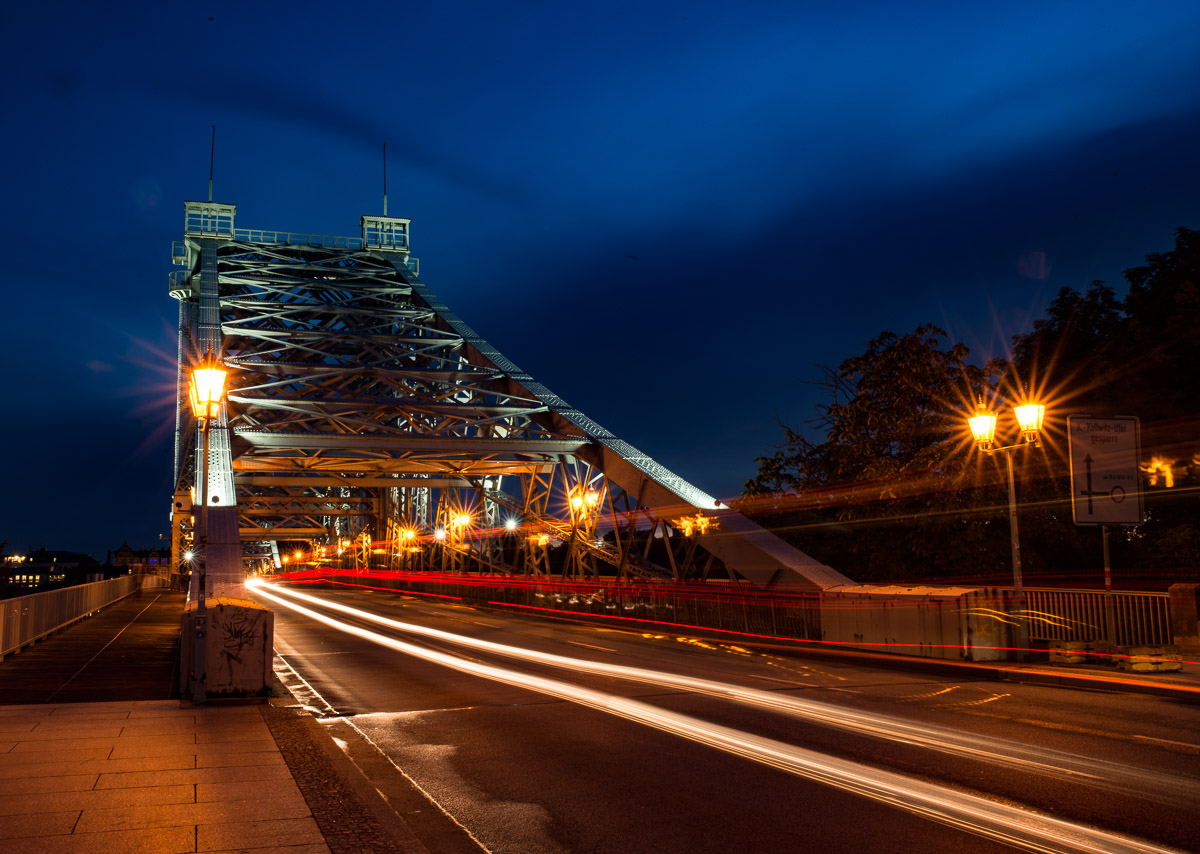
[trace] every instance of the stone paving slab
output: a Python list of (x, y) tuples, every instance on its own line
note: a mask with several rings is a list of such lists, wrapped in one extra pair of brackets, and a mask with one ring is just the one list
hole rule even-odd
[(195, 829), (184, 827), (172, 827), (118, 832), (72, 834), (48, 848), (43, 837), (16, 839), (0, 842), (0, 852), (7, 854), (44, 854), (49, 851), (58, 854), (184, 854), (195, 851)]
[[(152, 785), (161, 785), (225, 783), (257, 782), (292, 779), (290, 771), (284, 763), (267, 765), (241, 766), (116, 773), (100, 774), (93, 788), (106, 789), (136, 788)], [(3, 793), (3, 784), (0, 780), (0, 793)]]

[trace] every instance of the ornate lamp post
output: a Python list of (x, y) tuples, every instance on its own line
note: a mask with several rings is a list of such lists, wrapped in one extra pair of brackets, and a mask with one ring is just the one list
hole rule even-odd
[(194, 620), (195, 641), (193, 647), (191, 688), (193, 703), (203, 703), (206, 698), (206, 642), (207, 616), (206, 605), (207, 523), (209, 436), (210, 423), (219, 417), (224, 387), (228, 371), (215, 359), (210, 351), (204, 360), (192, 370), (189, 383), (189, 401), (194, 415), (202, 426), (203, 450), (201, 460), (201, 502), (198, 523), (197, 564), (197, 599)]
[(1045, 406), (1031, 401), (1014, 407), (1014, 413), (1021, 431), (1021, 440), (1017, 444), (1001, 447), (993, 447), (997, 418), (980, 399), (974, 416), (967, 419), (973, 436), (981, 451), (988, 454), (1001, 453), (1006, 463), (1014, 591), (1014, 606), (1016, 613), (1016, 633), (1015, 646), (1019, 649), (1019, 657), (1024, 657), (1029, 644), (1028, 624), (1023, 586), (1015, 487), (1012, 455), (1015, 450), (1037, 445), (1039, 432), (1044, 421)]

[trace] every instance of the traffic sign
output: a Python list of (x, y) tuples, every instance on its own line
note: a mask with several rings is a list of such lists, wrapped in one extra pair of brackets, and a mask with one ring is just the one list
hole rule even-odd
[(1144, 521), (1140, 472), (1140, 423), (1137, 417), (1096, 418), (1074, 415), (1067, 418), (1068, 429), (1073, 518), (1077, 525), (1136, 525)]

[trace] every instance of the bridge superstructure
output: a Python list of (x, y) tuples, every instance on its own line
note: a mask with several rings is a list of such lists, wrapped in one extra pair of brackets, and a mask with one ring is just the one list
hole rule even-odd
[(184, 240), (174, 243), (170, 294), (179, 301), (179, 408), (176, 433), (172, 558), (179, 566), (190, 541), (200, 441), (186, 402), (185, 385), (189, 366), (211, 349), (231, 370), (226, 409), (210, 430), (208, 574), (215, 591), (240, 582), (244, 560), (268, 560), (281, 567), (298, 549), (306, 560), (380, 568), (528, 574), (582, 578), (707, 580), (767, 587), (827, 588), (850, 580), (780, 540), (601, 427), (513, 364), (461, 320), (423, 281), (410, 250), (410, 219), (363, 215), (359, 237), (343, 237), (235, 228), (236, 205), (186, 201)]

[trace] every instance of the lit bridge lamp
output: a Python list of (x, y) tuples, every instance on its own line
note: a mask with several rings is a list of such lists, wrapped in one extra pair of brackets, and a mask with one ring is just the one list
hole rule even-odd
[(1026, 658), (1029, 644), (1029, 627), (1025, 604), (1019, 541), (1019, 535), (1012, 453), (1017, 450), (1037, 445), (1045, 414), (1045, 406), (1031, 401), (1012, 407), (1021, 432), (1021, 440), (1013, 445), (998, 447), (993, 445), (998, 417), (979, 399), (975, 415), (967, 419), (973, 437), (983, 454), (1003, 454), (1006, 464), (1014, 592), (1014, 606), (1016, 622), (1016, 633), (1015, 644), (1020, 658)]
[(211, 422), (219, 418), (225, 383), (228, 372), (214, 357), (210, 351), (204, 360), (192, 370), (189, 380), (189, 402), (193, 413), (202, 428), (203, 448), (201, 459), (201, 498), (196, 555), (197, 589), (196, 611), (194, 617), (194, 635), (191, 688), (193, 703), (204, 703), (206, 698), (206, 641), (207, 617), (206, 600), (208, 475), (209, 457), (209, 434)]

